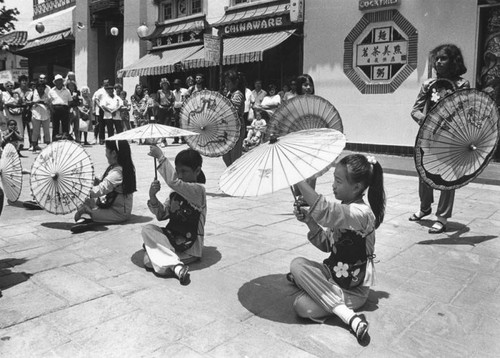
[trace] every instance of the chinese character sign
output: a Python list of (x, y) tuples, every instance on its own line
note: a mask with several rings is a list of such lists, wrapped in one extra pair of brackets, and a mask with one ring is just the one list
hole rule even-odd
[(397, 42), (366, 44), (357, 45), (356, 66), (366, 66), (392, 64), (407, 64), (407, 41), (397, 41)]

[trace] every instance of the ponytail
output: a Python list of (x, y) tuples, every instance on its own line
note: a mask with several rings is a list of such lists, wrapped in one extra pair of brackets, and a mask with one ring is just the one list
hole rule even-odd
[(369, 204), (375, 216), (376, 220), (375, 224), (375, 228), (378, 228), (384, 219), (385, 213), (385, 209), (386, 197), (384, 188), (383, 177), (383, 170), (379, 162), (375, 162), (372, 166), (373, 166), (371, 182), (369, 186), (368, 193), (367, 195)]
[(378, 228), (383, 221), (385, 214), (385, 208), (386, 198), (383, 181), (383, 170), (380, 164), (376, 161), (374, 157), (361, 155), (362, 154), (351, 154), (341, 159), (339, 164), (346, 166), (348, 173), (348, 180), (354, 183), (361, 183), (365, 189), (368, 188), (368, 202), (375, 216), (375, 228)]

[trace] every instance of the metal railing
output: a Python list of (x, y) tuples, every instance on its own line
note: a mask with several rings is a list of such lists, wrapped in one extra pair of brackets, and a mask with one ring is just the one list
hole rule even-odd
[(46, 0), (43, 2), (39, 2), (39, 0), (34, 0), (33, 4), (33, 8), (34, 12), (33, 19), (37, 19), (59, 11), (63, 10), (72, 6), (76, 4), (76, 0)]

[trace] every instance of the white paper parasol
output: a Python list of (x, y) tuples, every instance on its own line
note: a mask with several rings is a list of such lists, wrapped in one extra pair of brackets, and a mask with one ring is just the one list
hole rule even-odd
[(179, 128), (155, 123), (149, 123), (149, 124), (131, 129), (115, 135), (106, 139), (107, 140), (133, 140), (146, 139), (163, 138), (167, 138), (184, 136), (188, 136), (199, 135), (197, 133)]
[(11, 143), (7, 143), (3, 151), (0, 161), (0, 177), (5, 195), (9, 201), (14, 202), (18, 200), (22, 189), (22, 169), (21, 162), (17, 150)]
[(35, 160), (32, 167), (30, 181), (32, 195), (40, 206), (49, 212), (55, 214), (66, 214), (76, 210), (84, 201), (89, 194), (94, 182), (94, 168), (90, 157), (83, 147), (71, 141), (62, 140), (52, 143), (42, 150)]
[(180, 114), (180, 119), (181, 127), (190, 131), (196, 132), (199, 136), (186, 138), (187, 144), (193, 149), (208, 157), (216, 157), (221, 156), (229, 152), (236, 144), (240, 136), (240, 128), (241, 124), (236, 109), (229, 99), (217, 92), (206, 90), (197, 92), (183, 104)]
[(220, 188), (224, 193), (234, 196), (256, 196), (271, 193), (286, 188), (315, 175), (320, 175), (329, 170), (345, 146), (346, 139), (343, 133), (333, 129), (322, 128), (305, 130), (291, 133), (260, 145), (237, 160), (225, 170), (219, 181)]

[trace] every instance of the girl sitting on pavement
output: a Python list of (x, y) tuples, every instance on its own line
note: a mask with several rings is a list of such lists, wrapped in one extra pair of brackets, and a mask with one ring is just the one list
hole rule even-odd
[(96, 178), (94, 185), (90, 192), (90, 197), (86, 199), (85, 203), (79, 207), (75, 215), (76, 224), (72, 226), (71, 231), (74, 233), (80, 233), (100, 224), (115, 224), (130, 220), (133, 204), (133, 194), (136, 190), (136, 179), (135, 168), (131, 157), (131, 153), (129, 143), (125, 140), (118, 141), (105, 141), (106, 153), (106, 157), (109, 165), (105, 172), (100, 180)]
[[(295, 205), (294, 212), (298, 220), (307, 224), (309, 229), (308, 238), (311, 243), (324, 252), (329, 252), (330, 256), (321, 263), (298, 257), (291, 262), (291, 271), (286, 278), (302, 290), (293, 303), (298, 316), (317, 321), (325, 319), (332, 315), (337, 315), (348, 325), (360, 344), (365, 345), (369, 343), (368, 324), (364, 315), (353, 312), (363, 306), (367, 300), (370, 286), (374, 283), (374, 269), (373, 265), (375, 238), (375, 231), (383, 221), (385, 210), (385, 197), (382, 168), (375, 158), (353, 153), (343, 158), (335, 168), (333, 190), (336, 199), (341, 202), (330, 202), (322, 195), (316, 193), (305, 180), (298, 184), (304, 198), (310, 206), (309, 210)], [(368, 187), (368, 206), (363, 199), (364, 193)]]
[(179, 152), (175, 159), (175, 169), (157, 145), (151, 145), (149, 155), (159, 160), (158, 170), (165, 181), (172, 191), (163, 205), (155, 195), (160, 191), (160, 183), (157, 179), (152, 182), (149, 193), (148, 207), (158, 220), (170, 220), (164, 229), (152, 224), (145, 225), (142, 230), (143, 246), (145, 250), (144, 259), (144, 264), (147, 269), (153, 269), (157, 275), (165, 275), (172, 272), (176, 275), (182, 285), (188, 285), (190, 281), (189, 268), (187, 264), (201, 259), (204, 240), (204, 228), (206, 216), (206, 192), (204, 187), (205, 179), (202, 169), (202, 156), (194, 150), (188, 149)]

